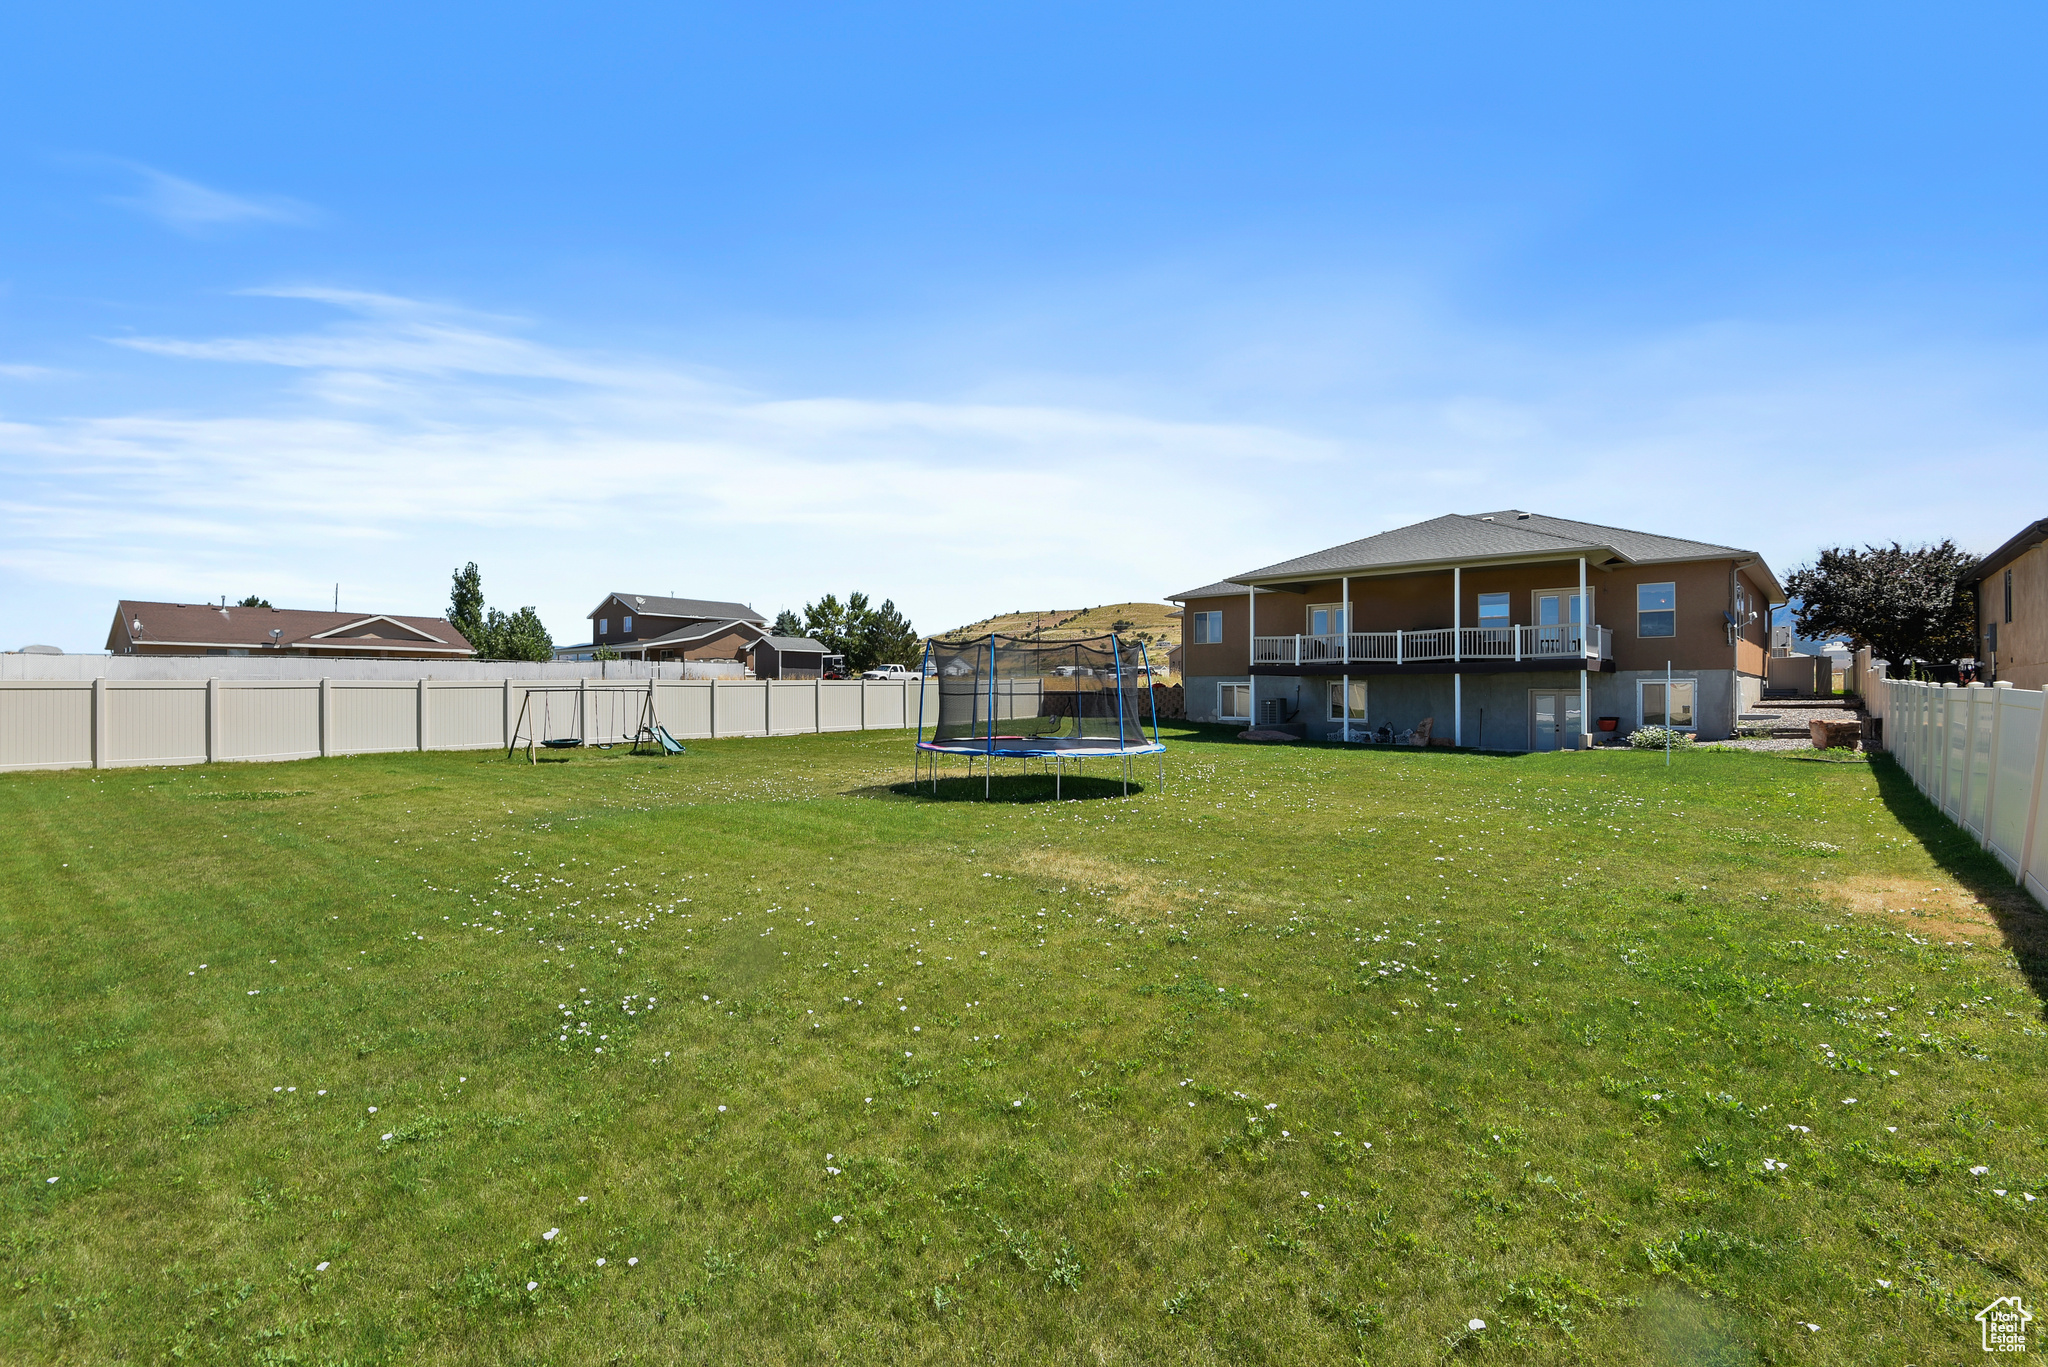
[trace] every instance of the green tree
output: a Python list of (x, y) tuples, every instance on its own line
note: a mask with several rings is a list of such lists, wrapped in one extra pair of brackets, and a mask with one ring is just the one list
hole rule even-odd
[(795, 612), (785, 608), (779, 612), (770, 631), (774, 635), (784, 637), (802, 637), (805, 633), (805, 625)]
[(1806, 637), (1843, 636), (1890, 663), (1902, 677), (1913, 662), (1951, 662), (1973, 653), (1976, 634), (1976, 596), (1963, 580), (1979, 559), (1945, 540), (1938, 545), (1907, 548), (1895, 542), (1890, 547), (1834, 548), (1822, 551), (1815, 564), (1795, 570), (1785, 580), (1786, 593), (1797, 603), (1795, 618), (1799, 632)]
[(823, 644), (830, 653), (850, 655), (850, 626), (846, 609), (833, 594), (828, 593), (815, 603), (805, 605), (802, 634)]
[(473, 561), (453, 573), (450, 602), (447, 611), (447, 620), (483, 655), (491, 654), (482, 638), (485, 627), (485, 602), (478, 565)]
[(511, 660), (545, 662), (554, 659), (554, 643), (533, 606), (526, 606), (509, 616), (495, 609), (491, 610), (489, 628), (498, 651), (498, 657)]
[(865, 662), (858, 667), (864, 669), (880, 663), (899, 663), (914, 670), (919, 667), (922, 654), (920, 637), (912, 625), (898, 610), (892, 600), (885, 600), (881, 606), (866, 613), (859, 632), (860, 650)]
[(250, 595), (239, 601), (238, 606), (248, 608), (272, 608), (273, 606), (268, 600), (256, 595)]

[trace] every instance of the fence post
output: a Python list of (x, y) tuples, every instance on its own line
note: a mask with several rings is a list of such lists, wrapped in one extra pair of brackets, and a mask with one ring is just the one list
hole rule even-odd
[(416, 749), (423, 752), (429, 748), (429, 722), (428, 679), (422, 678), (416, 682)]
[(823, 672), (822, 663), (817, 677), (814, 681), (814, 734), (822, 734), (822, 695)]
[(513, 715), (512, 710), (512, 681), (509, 675), (502, 681), (503, 689), (503, 696), (501, 726), (501, 743), (509, 748), (512, 742)]
[(2044, 783), (2044, 771), (2048, 771), (2048, 691), (2044, 691), (2043, 707), (2037, 732), (2037, 738), (2019, 866), (2018, 882), (2025, 888), (2036, 849), (2036, 828), (2040, 821), (2041, 805)]
[(323, 676), (319, 681), (318, 708), (318, 727), (319, 753), (324, 758), (332, 755), (331, 697), (331, 679)]
[(588, 676), (579, 676), (578, 686), (577, 739), (587, 741), (588, 737), (587, 723), (588, 713)]
[(1986, 796), (1981, 842), (1986, 849), (1992, 849), (1998, 788), (2000, 744), (2006, 693), (2014, 686), (2008, 680), (1994, 684), (1989, 696), (1992, 707), (1992, 721), (1990, 746), (1987, 757)]
[(219, 757), (218, 686), (220, 681), (216, 678), (209, 678), (207, 682), (205, 707), (206, 759), (208, 763), (217, 762)]
[(860, 701), (860, 722), (859, 729), (864, 732), (867, 728), (867, 712), (866, 703), (867, 681), (863, 679), (858, 682)]
[(709, 701), (708, 710), (710, 739), (717, 739), (718, 679), (714, 674), (709, 680)]
[(106, 734), (105, 677), (94, 678), (92, 685), (91, 710), (91, 747), (92, 767), (96, 769), (109, 768), (108, 739)]

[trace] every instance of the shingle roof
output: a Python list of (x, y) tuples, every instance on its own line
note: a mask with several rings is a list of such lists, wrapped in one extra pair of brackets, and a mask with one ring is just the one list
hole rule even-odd
[[(1244, 573), (1239, 580), (1269, 579), (1440, 564), (1455, 561), (1604, 553), (1634, 563), (1754, 556), (1755, 551), (1507, 509), (1482, 515), (1444, 515)], [(1217, 592), (1230, 592), (1233, 585), (1211, 586)]]
[(1226, 581), (1220, 582), (1166, 596), (1166, 601), (1184, 602), (1191, 599), (1246, 594), (1248, 590), (1245, 584)]
[(676, 644), (715, 637), (737, 629), (757, 633), (757, 637), (766, 635), (758, 621), (730, 619), (689, 624), (658, 637), (639, 639), (621, 643), (618, 648), (635, 650), (655, 644)]
[(829, 653), (829, 647), (817, 641), (807, 638), (775, 636), (771, 635), (762, 637), (763, 642), (779, 652), (802, 652)]
[(737, 620), (765, 624), (767, 619), (746, 604), (741, 603), (613, 592), (587, 615), (594, 618), (607, 610), (606, 605), (615, 599), (634, 612), (654, 617), (697, 619)]
[[(427, 655), (473, 655), (473, 645), (445, 619), (388, 614), (285, 609), (120, 600), (106, 648), (114, 652), (129, 644), (186, 646), (195, 648), (335, 650), (380, 649)], [(357, 625), (362, 630), (350, 635), (334, 634)]]

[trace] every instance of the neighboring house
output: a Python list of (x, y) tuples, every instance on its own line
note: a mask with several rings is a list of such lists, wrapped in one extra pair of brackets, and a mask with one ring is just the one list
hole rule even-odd
[(829, 649), (825, 644), (807, 638), (771, 636), (763, 637), (753, 645), (752, 666), (755, 677), (764, 679), (805, 680), (822, 678)]
[(2020, 688), (2048, 689), (2048, 543), (2048, 518), (2031, 524), (1980, 563), (1973, 574), (1977, 594), (1983, 682), (2009, 682)]
[(470, 659), (476, 654), (470, 642), (444, 618), (121, 600), (106, 645), (112, 654), (168, 656), (236, 656), (287, 655), (305, 658)]
[(1481, 515), (1447, 515), (1279, 563), (1170, 597), (1183, 605), (1183, 679), (1189, 720), (1290, 725), (1313, 738), (1361, 738), (1384, 727), (1399, 735), (1431, 718), (1433, 737), (1485, 748), (1548, 750), (1591, 744), (1602, 717), (1615, 718), (1615, 735), (1666, 722), (1710, 740), (1732, 735), (1737, 714), (1760, 698), (1768, 658), (1770, 608), (1786, 596), (1761, 555), (1737, 548), (1509, 510)]
[(557, 659), (589, 660), (598, 649), (608, 647), (622, 658), (650, 660), (746, 660), (757, 642), (768, 635), (768, 621), (744, 603), (613, 593), (588, 614), (592, 627), (591, 643), (558, 648)]

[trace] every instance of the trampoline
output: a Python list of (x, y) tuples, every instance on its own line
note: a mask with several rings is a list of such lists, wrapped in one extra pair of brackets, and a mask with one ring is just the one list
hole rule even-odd
[(984, 796), (990, 796), (995, 761), (1016, 759), (1027, 774), (1034, 758), (1055, 777), (1055, 797), (1061, 797), (1065, 767), (1093, 760), (1116, 760), (1127, 795), (1135, 758), (1158, 754), (1162, 790), (1165, 746), (1159, 740), (1149, 669), (1142, 643), (1123, 643), (1115, 634), (1072, 640), (1047, 641), (992, 634), (967, 640), (929, 640), (924, 653), (924, 675), (936, 681), (936, 710), (929, 703), (933, 689), (921, 690), (916, 759), (929, 762), (934, 793), (943, 756), (965, 759), (969, 778), (978, 759), (984, 768)]

